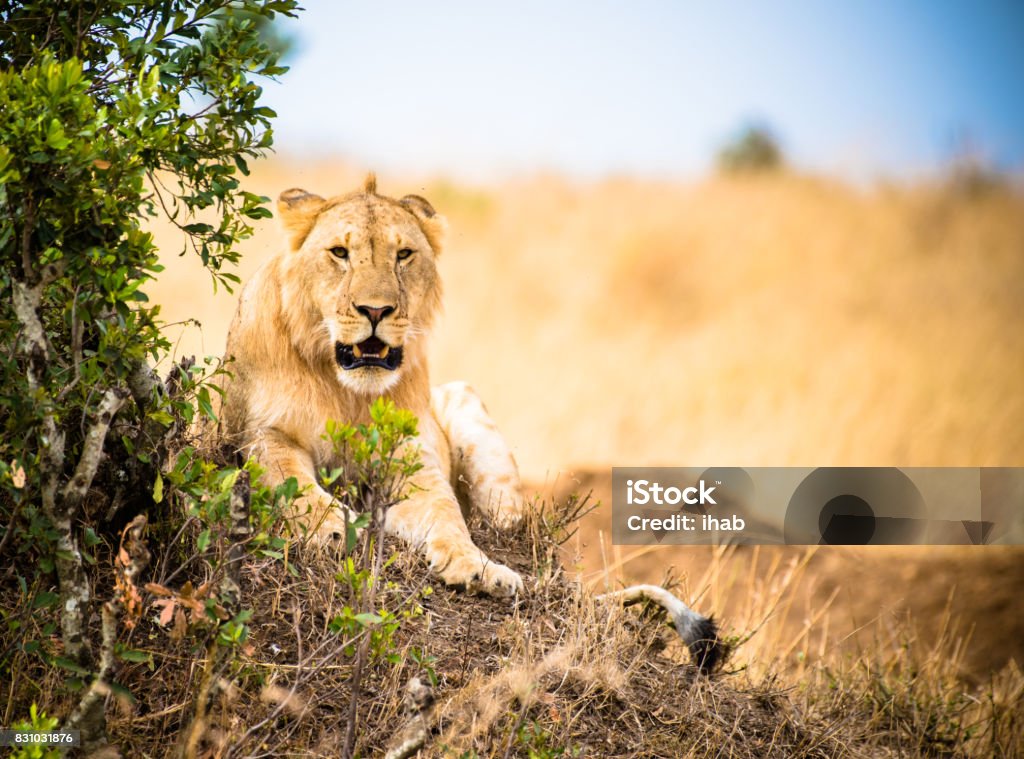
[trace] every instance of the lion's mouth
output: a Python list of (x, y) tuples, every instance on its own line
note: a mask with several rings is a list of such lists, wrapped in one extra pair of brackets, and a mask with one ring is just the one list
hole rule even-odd
[(369, 338), (357, 344), (349, 345), (341, 343), (336, 343), (335, 352), (337, 362), (344, 370), (351, 370), (362, 367), (377, 367), (392, 371), (396, 370), (401, 364), (403, 355), (403, 347), (391, 347), (375, 336)]

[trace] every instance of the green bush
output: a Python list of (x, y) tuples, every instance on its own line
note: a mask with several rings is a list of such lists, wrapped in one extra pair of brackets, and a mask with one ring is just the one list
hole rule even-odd
[[(283, 73), (275, 52), (260, 36), (260, 23), (295, 11), (294, 0), (171, 0), (159, 3), (43, 1), (5, 4), (0, 11), (0, 421), (0, 553), (15, 569), (14, 601), (3, 611), (8, 633), (24, 636), (21, 645), (1, 647), (0, 681), (12, 683), (26, 656), (37, 656), (69, 673), (68, 686), (85, 692), (69, 722), (80, 724), (87, 739), (102, 736), (102, 699), (90, 698), (91, 687), (104, 677), (114, 654), (130, 659), (133, 654), (115, 644), (120, 613), (128, 620), (140, 611), (134, 576), (147, 559), (138, 515), (161, 515), (171, 497), (203, 501), (196, 490), (232, 476), (203, 466), (173, 466), (165, 479), (163, 465), (197, 406), (211, 414), (208, 389), (190, 367), (179, 370), (170, 393), (148, 365), (170, 347), (160, 330), (159, 309), (148, 302), (145, 287), (161, 269), (146, 219), (162, 213), (174, 222), (218, 284), (229, 288), (238, 279), (229, 268), (239, 258), (235, 243), (251, 234), (250, 221), (270, 216), (266, 199), (240, 189), (248, 159), (263, 155), (271, 144), (271, 110), (259, 104), (261, 89), (253, 79)], [(113, 596), (103, 607), (102, 643), (89, 623), (99, 610), (92, 579), (103, 570), (117, 579)]]

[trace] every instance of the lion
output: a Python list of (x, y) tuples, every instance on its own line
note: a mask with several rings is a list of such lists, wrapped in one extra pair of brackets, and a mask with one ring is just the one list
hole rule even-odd
[(265, 471), (263, 483), (273, 486), (294, 476), (301, 488), (293, 515), (310, 539), (319, 542), (345, 541), (346, 524), (356, 518), (321, 486), (316, 472), (341, 466), (324, 434), (327, 420), (356, 424), (368, 422), (370, 401), (381, 395), (417, 415), (421, 469), (413, 475), (401, 501), (387, 511), (383, 528), (421, 550), (433, 571), (447, 584), (513, 597), (524, 585), (519, 573), (490, 559), (472, 541), (455, 491), (499, 526), (508, 527), (519, 521), (525, 511), (516, 461), (476, 393), (464, 382), (430, 388), (426, 343), (442, 301), (442, 286), (437, 267), (446, 223), (425, 198), (410, 194), (398, 200), (378, 194), (375, 175), (369, 175), (360, 191), (327, 199), (297, 188), (283, 191), (276, 206), (290, 242), (288, 249), (268, 260), (245, 285), (228, 335), (226, 357), (230, 378), (224, 383), (218, 434), (222, 441), (257, 459)]

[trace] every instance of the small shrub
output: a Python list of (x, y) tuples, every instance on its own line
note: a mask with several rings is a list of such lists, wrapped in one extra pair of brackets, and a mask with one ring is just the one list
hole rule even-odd
[(725, 173), (762, 173), (782, 169), (785, 163), (783, 153), (777, 138), (770, 129), (761, 125), (750, 125), (741, 130), (738, 135), (728, 142), (719, 152), (717, 161), (720, 170)]

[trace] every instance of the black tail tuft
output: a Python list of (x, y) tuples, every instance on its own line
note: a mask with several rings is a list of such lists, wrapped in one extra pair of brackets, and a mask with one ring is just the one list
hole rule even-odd
[(696, 638), (688, 646), (695, 663), (703, 674), (709, 675), (726, 658), (728, 651), (726, 646), (719, 638), (716, 624), (713, 618), (706, 618), (699, 624)]

